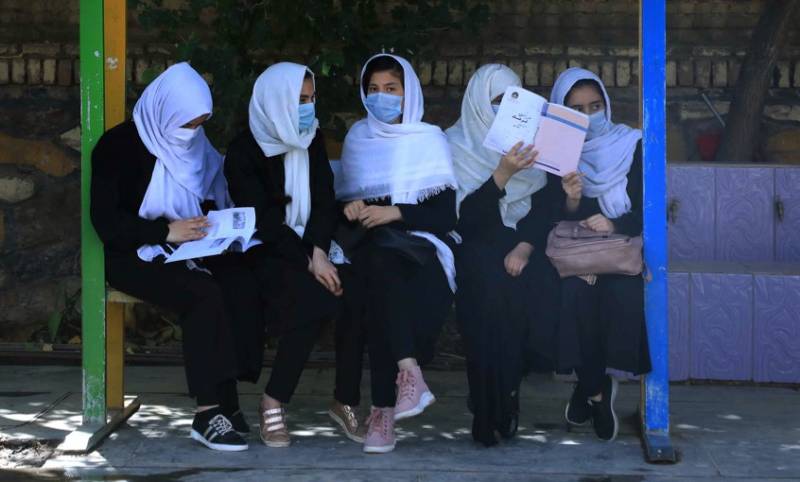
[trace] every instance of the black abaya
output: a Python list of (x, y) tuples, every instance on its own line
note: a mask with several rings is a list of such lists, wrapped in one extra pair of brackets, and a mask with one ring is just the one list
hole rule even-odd
[(264, 243), (251, 249), (246, 254), (258, 277), (269, 305), (268, 330), (271, 335), (279, 335), (300, 325), (332, 319), (339, 308), (339, 301), (309, 271), (308, 266), (315, 246), (328, 253), (338, 213), (333, 191), (333, 176), (324, 147), (324, 142), (320, 130), (309, 147), (311, 212), (302, 238), (284, 223), (285, 211), (290, 198), (284, 191), (285, 170), (282, 156), (266, 157), (248, 129), (233, 140), (226, 155), (225, 172), (231, 196), (236, 206), (253, 206), (256, 211), (257, 238)]
[(257, 220), (257, 237), (264, 243), (248, 250), (245, 254), (255, 272), (268, 307), (268, 334), (280, 337), (278, 352), (270, 381), (266, 389), (269, 395), (283, 402), (289, 401), (305, 364), (312, 350), (322, 323), (336, 319), (337, 382), (334, 395), (339, 402), (349, 405), (358, 405), (364, 343), (361, 327), (361, 310), (357, 287), (347, 267), (338, 269), (345, 295), (337, 298), (319, 282), (309, 270), (309, 263), (315, 247), (328, 254), (339, 211), (333, 192), (333, 178), (322, 135), (319, 129), (308, 149), (311, 211), (302, 238), (284, 223), (286, 207), (291, 198), (285, 191), (285, 171), (283, 156), (265, 156), (249, 129), (233, 140), (226, 155), (225, 172), (232, 198), (237, 205), (255, 207)]
[(211, 273), (188, 269), (185, 263), (164, 264), (157, 259), (152, 262), (144, 262), (137, 257), (136, 250), (140, 245), (165, 243), (168, 232), (168, 219), (149, 220), (139, 217), (138, 212), (151, 178), (156, 159), (143, 144), (132, 121), (127, 121), (111, 129), (102, 136), (92, 153), (91, 215), (93, 224), (104, 244), (107, 280), (113, 287), (144, 300), (179, 313), (183, 334), (183, 350), (189, 391), (204, 405), (216, 404), (218, 385), (236, 377), (242, 380), (255, 381), (260, 371), (263, 354), (263, 312), (260, 295), (255, 289), (255, 278), (238, 254), (229, 254), (207, 258), (204, 263)]
[[(549, 225), (547, 204), (542, 202), (549, 187), (545, 187), (532, 197), (533, 210), (519, 222), (517, 231), (502, 224), (498, 202), (505, 194), (490, 177), (483, 186), (468, 196), (461, 205), (458, 231), (464, 241), (455, 249), (458, 286), (456, 310), (459, 329), (466, 349), (471, 408), (474, 414), (472, 429), (473, 439), (487, 445), (496, 444), (495, 430), (508, 437), (514, 434), (519, 406), (519, 386), (528, 364), (535, 355), (528, 350), (529, 346), (543, 350), (552, 335), (540, 327), (552, 327), (553, 323), (548, 324), (538, 323), (537, 301), (539, 297), (558, 288), (553, 281), (551, 268), (544, 256), (544, 241)], [(516, 278), (508, 274), (504, 265), (505, 256), (522, 241), (534, 246), (529, 263)]]
[[(644, 315), (644, 288), (642, 276), (600, 275), (593, 287), (577, 277), (564, 278), (561, 284), (561, 304), (552, 308), (560, 310), (556, 368), (560, 371), (576, 370), (581, 378), (588, 380), (586, 390), (597, 394), (599, 381), (607, 367), (638, 374), (649, 372), (651, 367), (646, 326)], [(611, 220), (615, 227), (615, 232), (631, 236), (641, 235), (643, 226), (642, 207), (642, 160), (640, 143), (637, 147), (628, 177), (627, 192), (632, 204), (631, 211), (621, 217)], [(562, 189), (552, 200), (561, 220), (582, 220), (602, 212), (597, 199), (582, 197), (577, 211), (571, 214), (565, 210), (566, 197)]]

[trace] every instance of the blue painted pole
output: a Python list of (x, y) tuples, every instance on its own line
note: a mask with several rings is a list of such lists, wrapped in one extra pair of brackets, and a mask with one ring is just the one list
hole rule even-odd
[(665, 0), (640, 0), (640, 39), (643, 139), (644, 183), (644, 256), (650, 276), (645, 289), (645, 309), (649, 339), (649, 345), (653, 370), (644, 378), (642, 420), (642, 427), (647, 459), (651, 461), (675, 462), (675, 455), (669, 439), (669, 365), (667, 259), (666, 185), (666, 17)]

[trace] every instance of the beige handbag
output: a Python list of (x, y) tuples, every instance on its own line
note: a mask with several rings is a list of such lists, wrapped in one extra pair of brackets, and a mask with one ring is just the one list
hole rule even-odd
[(641, 236), (631, 237), (620, 234), (600, 233), (580, 225), (580, 221), (561, 221), (548, 235), (546, 253), (561, 277), (610, 274), (639, 275), (643, 269), (642, 247), (643, 243)]

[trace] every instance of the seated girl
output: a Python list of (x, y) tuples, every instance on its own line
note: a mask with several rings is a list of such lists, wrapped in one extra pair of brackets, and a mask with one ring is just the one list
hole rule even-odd
[(435, 398), (423, 379), (420, 365), (431, 359), (440, 329), (452, 304), (455, 272), (452, 251), (443, 240), (455, 225), (455, 180), (447, 139), (438, 127), (422, 122), (423, 98), (419, 80), (408, 61), (395, 55), (379, 54), (366, 61), (361, 78), (361, 96), (368, 116), (354, 124), (348, 132), (343, 146), (341, 179), (337, 179), (337, 197), (345, 202), (344, 213), (348, 221), (363, 230), (363, 238), (351, 250), (352, 267), (365, 286), (366, 320), (370, 359), (373, 406), (364, 448), (369, 453), (390, 452), (395, 446), (394, 421), (420, 414)]
[(453, 153), (453, 161), (458, 180), (457, 202), (459, 207), (458, 233), (463, 241), (455, 250), (459, 289), (456, 298), (456, 314), (467, 357), (467, 373), (470, 390), (469, 405), (473, 413), (472, 435), (475, 440), (486, 445), (497, 444), (497, 434), (508, 439), (517, 431), (520, 382), (525, 371), (530, 339), (541, 345), (548, 343), (534, 326), (538, 298), (543, 292), (544, 275), (552, 273), (544, 253), (550, 223), (546, 190), (555, 184), (548, 184), (546, 173), (533, 167), (537, 154), (534, 146), (517, 145), (504, 156), (482, 146), (506, 89), (510, 86), (521, 86), (520, 79), (509, 67), (491, 63), (478, 69), (468, 83), (458, 121), (446, 131)]
[[(350, 292), (341, 272), (327, 258), (338, 213), (333, 187), (333, 177), (319, 124), (315, 116), (315, 91), (313, 75), (306, 66), (281, 61), (260, 74), (254, 86), (249, 109), (249, 128), (232, 141), (226, 156), (225, 171), (232, 198), (238, 205), (255, 207), (257, 238), (264, 243), (247, 251), (248, 258), (259, 279), (268, 307), (268, 332), (279, 338), (275, 362), (259, 406), (261, 439), (269, 447), (285, 447), (291, 443), (283, 405), (290, 401), (319, 334), (321, 323), (336, 317), (341, 308), (341, 299)], [(358, 405), (363, 349), (355, 319), (346, 315), (337, 320), (337, 366), (335, 400), (329, 413), (343, 428), (349, 438), (363, 443), (364, 428), (357, 418), (354, 405)]]
[(133, 118), (111, 129), (101, 137), (92, 153), (91, 216), (93, 224), (104, 244), (107, 279), (111, 286), (138, 298), (179, 313), (183, 336), (183, 352), (189, 393), (198, 401), (190, 436), (211, 449), (230, 451), (246, 450), (247, 444), (238, 432), (250, 432), (238, 407), (236, 379), (254, 382), (260, 370), (263, 345), (263, 311), (255, 279), (239, 254), (226, 254), (203, 259), (165, 264), (165, 257), (175, 249), (175, 245), (204, 237), (208, 224), (204, 214), (207, 210), (232, 207), (223, 173), (223, 158), (207, 139), (201, 126), (212, 114), (212, 94), (203, 78), (185, 62), (169, 67), (147, 87), (134, 107)]
[[(569, 277), (562, 280), (557, 369), (563, 370), (574, 369), (579, 380), (566, 407), (565, 418), (569, 424), (581, 425), (591, 421), (598, 438), (610, 441), (616, 437), (619, 425), (614, 405), (618, 385), (616, 380), (605, 372), (609, 368), (640, 374), (651, 371), (644, 312), (644, 289), (642, 275), (601, 275), (585, 277)], [(631, 236), (641, 236), (643, 226), (642, 205), (642, 176), (641, 131), (625, 125), (612, 123), (610, 101), (606, 90), (598, 75), (584, 69), (570, 68), (559, 76), (552, 90), (550, 101), (568, 106), (590, 116), (590, 125), (577, 172), (562, 178), (563, 193), (555, 201), (559, 219), (581, 220), (584, 226), (601, 233), (619, 233)]]

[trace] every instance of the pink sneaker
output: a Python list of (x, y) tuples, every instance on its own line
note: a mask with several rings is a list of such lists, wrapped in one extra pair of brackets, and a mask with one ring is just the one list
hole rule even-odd
[(393, 451), (395, 447), (394, 418), (394, 409), (391, 407), (380, 408), (372, 407), (370, 415), (366, 423), (368, 427), (363, 448), (364, 453), (387, 453)]
[(435, 398), (424, 381), (420, 367), (418, 366), (410, 370), (400, 370), (396, 382), (398, 389), (397, 399), (394, 411), (394, 419), (395, 421), (415, 416), (421, 413), (430, 405), (435, 402)]

